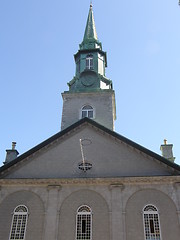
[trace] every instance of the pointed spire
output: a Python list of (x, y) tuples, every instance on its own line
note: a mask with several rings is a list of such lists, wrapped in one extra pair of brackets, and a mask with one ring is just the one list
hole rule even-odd
[(90, 5), (89, 13), (86, 26), (84, 37), (83, 41), (90, 40), (91, 38), (91, 40), (95, 39), (93, 40), (98, 40), (96, 29), (95, 24), (93, 12), (92, 6), (92, 2)]
[(101, 50), (101, 44), (98, 40), (95, 24), (93, 11), (92, 7), (92, 3), (91, 2), (89, 12), (86, 25), (84, 36), (82, 43), (80, 45), (80, 49), (87, 49), (100, 48)]

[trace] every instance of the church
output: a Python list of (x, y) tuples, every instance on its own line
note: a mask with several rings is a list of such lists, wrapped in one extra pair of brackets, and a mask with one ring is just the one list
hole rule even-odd
[(107, 57), (101, 43), (98, 39), (94, 20), (92, 3), (89, 10), (83, 41), (74, 57), (76, 70), (74, 78), (68, 82), (69, 90), (62, 93), (63, 104), (61, 124), (61, 131), (28, 151), (19, 156), (14, 142), (11, 149), (6, 150), (7, 154), (4, 164), (0, 169), (0, 239), (5, 240), (129, 240), (179, 240), (180, 232), (180, 166), (174, 163), (174, 159), (172, 151), (172, 144), (168, 144), (166, 140), (161, 146), (162, 156), (151, 151), (123, 136), (115, 132), (114, 125), (116, 118), (116, 110), (115, 93), (112, 80), (107, 78), (105, 72), (107, 65)]

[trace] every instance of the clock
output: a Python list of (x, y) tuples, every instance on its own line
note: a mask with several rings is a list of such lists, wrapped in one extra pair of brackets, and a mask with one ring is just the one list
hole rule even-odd
[(91, 71), (92, 72), (85, 72), (81, 75), (80, 80), (81, 78), (81, 82), (84, 86), (88, 87), (92, 86), (95, 82), (97, 77), (96, 74), (97, 73), (95, 73)]

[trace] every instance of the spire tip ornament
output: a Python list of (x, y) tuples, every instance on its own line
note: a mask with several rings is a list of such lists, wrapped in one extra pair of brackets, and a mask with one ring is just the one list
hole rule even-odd
[[(90, 7), (91, 9), (93, 5), (92, 4), (92, 0), (90, 0)], [(180, 1), (180, 0), (179, 0), (179, 1)]]

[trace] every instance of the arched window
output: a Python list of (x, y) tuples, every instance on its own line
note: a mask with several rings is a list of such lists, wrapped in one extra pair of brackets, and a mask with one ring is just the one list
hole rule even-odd
[(93, 108), (89, 105), (85, 105), (82, 109), (82, 118), (86, 117), (91, 118), (95, 117), (92, 115), (94, 115), (93, 112)]
[(26, 227), (27, 225), (28, 211), (27, 207), (23, 205), (19, 205), (21, 206), (17, 206), (14, 210), (12, 220), (10, 235), (9, 240), (23, 240), (25, 239)]
[(146, 205), (143, 210), (144, 222), (144, 226), (145, 240), (161, 240), (160, 228), (160, 224), (158, 211), (156, 207), (152, 205)]
[(79, 207), (77, 211), (76, 220), (76, 240), (91, 240), (92, 238), (92, 213), (91, 208), (85, 205)]
[(93, 69), (93, 55), (89, 54), (91, 55), (87, 55), (86, 58), (86, 69)]

